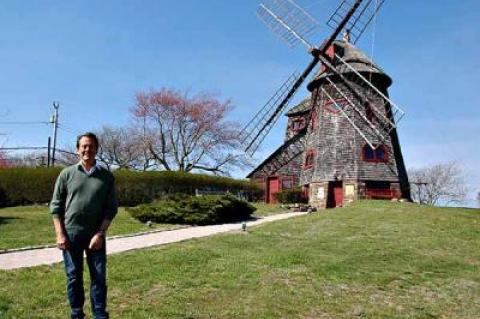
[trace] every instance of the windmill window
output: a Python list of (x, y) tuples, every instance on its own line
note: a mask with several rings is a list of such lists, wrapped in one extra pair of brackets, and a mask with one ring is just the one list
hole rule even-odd
[(294, 184), (293, 177), (283, 177), (282, 180), (282, 189), (290, 189), (294, 187)]
[(384, 145), (379, 145), (375, 150), (373, 149), (367, 144), (362, 149), (362, 159), (363, 161), (372, 162), (387, 162), (388, 160), (388, 154)]
[(367, 106), (366, 109), (366, 116), (369, 121), (372, 122), (374, 117), (373, 111), (371, 107), (369, 106)]
[(381, 161), (385, 161), (386, 157), (385, 154), (386, 156), (384, 149), (381, 147), (380, 147), (375, 150), (375, 156), (376, 160)]
[(363, 152), (363, 159), (367, 161), (371, 160), (375, 160), (375, 153), (373, 149), (369, 146), (365, 146)]
[(340, 112), (339, 105), (340, 107), (346, 104), (347, 102), (345, 99), (341, 98), (340, 99), (336, 99), (333, 101), (331, 100), (327, 100), (324, 104), (324, 109), (332, 113), (336, 114)]
[(299, 131), (305, 128), (305, 119), (303, 118), (299, 118), (292, 121), (291, 127), (293, 131)]
[(309, 150), (306, 155), (304, 166), (304, 169), (308, 169), (314, 166), (314, 162), (315, 152), (314, 150)]

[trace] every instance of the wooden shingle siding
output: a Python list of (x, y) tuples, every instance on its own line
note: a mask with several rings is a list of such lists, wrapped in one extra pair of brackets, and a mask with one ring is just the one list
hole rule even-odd
[[(307, 133), (306, 149), (310, 149), (314, 148), (318, 149), (314, 175), (304, 174), (301, 183), (307, 184), (313, 181), (328, 181), (349, 179), (362, 180), (376, 180), (399, 181), (398, 173), (396, 161), (394, 156), (389, 156), (388, 162), (384, 163), (374, 163), (362, 160), (362, 149), (366, 142), (358, 132), (340, 112), (332, 112), (324, 107), (330, 104), (328, 98), (320, 93), (320, 98), (317, 105), (318, 129)], [(393, 152), (391, 139), (382, 142), (367, 126), (363, 119), (356, 112), (349, 115), (368, 137), (372, 141), (377, 144), (382, 144), (389, 154)], [(328, 93), (333, 91), (329, 84), (322, 85)], [(385, 109), (383, 105), (376, 105), (379, 109), (383, 109), (385, 114)], [(347, 91), (342, 84), (338, 83), (338, 87), (342, 88)], [(376, 101), (372, 96), (373, 103), (382, 101)], [(357, 86), (356, 89), (362, 89)], [(354, 99), (351, 95), (350, 99)]]
[[(252, 179), (262, 178), (266, 180), (272, 176), (292, 178), (297, 185), (304, 186), (310, 190), (310, 203), (319, 208), (327, 208), (331, 199), (329, 194), (335, 193), (338, 198), (349, 201), (368, 196), (387, 197), (395, 196), (410, 199), (409, 183), (396, 129), (394, 129), (382, 139), (377, 136), (364, 119), (366, 117), (374, 123), (378, 122), (369, 108), (356, 99), (353, 93), (345, 86), (341, 80), (330, 75), (333, 82), (347, 95), (347, 99), (355, 102), (361, 114), (346, 107), (341, 107), (374, 145), (380, 145), (385, 152), (385, 161), (366, 160), (363, 155), (363, 148), (366, 144), (365, 140), (338, 108), (322, 91), (322, 89), (332, 96), (338, 104), (346, 104), (345, 97), (339, 95), (326, 79), (328, 75), (323, 67), (312, 82), (308, 83), (308, 89), (312, 92), (312, 96), (318, 96), (313, 107), (309, 99), (306, 99), (286, 113), (289, 118), (285, 136), (285, 143), (281, 146), (247, 176)], [(389, 76), (352, 45), (341, 41), (335, 41), (334, 46), (339, 48), (338, 52), (344, 54), (343, 58), (353, 66), (367, 78), (381, 91), (388, 96), (388, 88), (392, 82)], [(391, 119), (391, 115), (381, 99), (367, 85), (350, 83), (350, 86), (368, 97), (370, 107)], [(316, 126), (308, 125), (303, 131), (294, 130), (293, 122), (303, 118), (308, 120), (311, 107), (314, 118), (311, 122)], [(307, 156), (311, 156), (313, 150), (313, 165), (305, 165)], [(366, 185), (383, 185), (380, 189), (368, 188)], [(348, 68), (342, 67), (340, 72), (350, 72)], [(298, 152), (300, 143), (304, 152)]]

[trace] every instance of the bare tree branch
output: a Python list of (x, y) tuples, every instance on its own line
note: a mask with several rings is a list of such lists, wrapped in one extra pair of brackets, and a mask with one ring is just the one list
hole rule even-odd
[(225, 119), (232, 109), (231, 100), (220, 101), (215, 97), (205, 92), (191, 97), (186, 93), (164, 88), (157, 91), (141, 92), (136, 95), (136, 105), (130, 110), (133, 116), (143, 129), (144, 135), (148, 135), (145, 139), (149, 141), (148, 150), (159, 166), (167, 170), (173, 170), (190, 171), (195, 170), (212, 172), (216, 174), (226, 174), (234, 167), (251, 166), (241, 149), (239, 141), (239, 125), (234, 122), (230, 122)]
[(438, 164), (418, 169), (409, 169), (409, 179), (411, 183), (412, 196), (415, 201), (422, 204), (435, 205), (439, 204), (441, 202), (447, 204), (455, 202), (459, 202), (465, 199), (467, 192), (464, 169), (455, 161), (451, 162)]

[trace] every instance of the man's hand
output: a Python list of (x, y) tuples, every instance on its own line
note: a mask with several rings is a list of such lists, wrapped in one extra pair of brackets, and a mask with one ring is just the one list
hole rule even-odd
[(101, 249), (103, 246), (104, 240), (105, 240), (103, 235), (96, 233), (92, 238), (89, 245), (89, 249), (95, 251)]
[(63, 234), (58, 234), (56, 238), (56, 243), (57, 247), (61, 250), (67, 250), (69, 247), (69, 242), (67, 237)]

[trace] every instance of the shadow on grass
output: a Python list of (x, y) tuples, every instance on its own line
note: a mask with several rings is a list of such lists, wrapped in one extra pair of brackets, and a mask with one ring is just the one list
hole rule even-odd
[(0, 216), (0, 225), (9, 223), (12, 220), (21, 219), (18, 217), (4, 217)]

